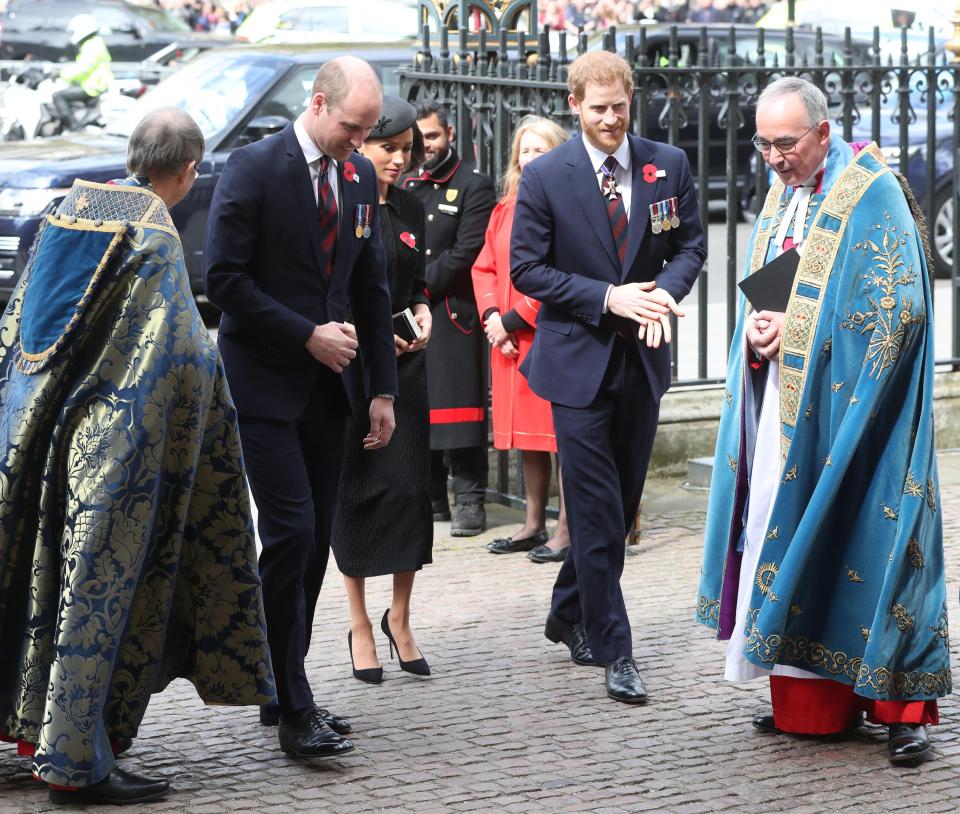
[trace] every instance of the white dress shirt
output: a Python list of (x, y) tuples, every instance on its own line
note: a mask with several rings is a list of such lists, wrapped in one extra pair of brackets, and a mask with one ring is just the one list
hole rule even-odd
[[(309, 136), (299, 116), (294, 123), (294, 131), (304, 155), (310, 173), (311, 183), (315, 200), (319, 208), (319, 188), (320, 160), (324, 154)], [(338, 205), (338, 223), (341, 215), (341, 210), (338, 185), (337, 162), (331, 158), (328, 166), (327, 177), (333, 193), (337, 197)]]
[[(629, 221), (631, 210), (632, 189), (631, 154), (628, 140), (625, 136), (620, 145), (613, 154), (619, 165), (614, 174), (617, 182), (627, 216)], [(582, 138), (592, 166), (597, 176), (598, 186), (602, 189), (604, 173), (600, 169), (608, 157), (608, 154), (592, 145), (584, 134)]]

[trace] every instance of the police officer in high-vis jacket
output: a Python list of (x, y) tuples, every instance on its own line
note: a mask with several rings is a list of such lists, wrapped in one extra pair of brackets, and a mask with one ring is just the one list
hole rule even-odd
[(446, 486), (448, 470), (452, 477), (457, 508), (451, 527), (452, 536), (473, 536), (486, 530), (484, 496), (487, 483), (487, 455), (486, 396), (483, 372), (483, 357), (486, 346), (473, 291), (471, 268), (483, 245), (486, 227), (495, 201), (494, 183), (457, 155), (451, 143), (453, 132), (445, 109), (431, 100), (416, 103), (419, 127), (424, 137), (427, 158), (420, 175), (407, 178), (403, 186), (421, 199), (426, 211), (426, 230), (424, 238), (427, 289), (433, 317), (433, 335), (426, 349), (431, 430), (431, 496), (435, 519), (451, 519)]

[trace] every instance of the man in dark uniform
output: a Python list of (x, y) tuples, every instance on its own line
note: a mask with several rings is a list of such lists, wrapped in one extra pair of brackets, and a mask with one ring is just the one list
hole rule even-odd
[(495, 202), (494, 182), (458, 156), (451, 143), (453, 133), (445, 109), (430, 100), (417, 103), (418, 125), (425, 139), (426, 162), (420, 175), (408, 178), (403, 185), (421, 199), (426, 211), (425, 249), (427, 290), (433, 317), (433, 336), (426, 350), (431, 429), (431, 497), (435, 519), (451, 519), (446, 486), (449, 465), (456, 502), (456, 512), (451, 528), (452, 536), (474, 536), (486, 528), (484, 501), (488, 470), (487, 455), (486, 398), (482, 363), (485, 345), (473, 291), (471, 268), (482, 247), (489, 217)]

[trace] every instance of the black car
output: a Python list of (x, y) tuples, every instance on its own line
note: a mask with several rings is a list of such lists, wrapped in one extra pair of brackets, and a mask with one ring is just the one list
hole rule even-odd
[[(130, 112), (108, 126), (105, 133), (71, 133), (63, 136), (0, 145), (0, 303), (7, 300), (21, 273), (41, 219), (58, 205), (76, 178), (99, 182), (124, 177), (127, 141), (134, 127), (150, 109), (174, 105), (193, 115), (206, 139), (206, 153), (199, 167), (200, 174), (189, 195), (171, 211), (183, 243), (188, 271), (194, 291), (202, 292), (203, 239), (212, 192), (229, 155), (237, 148), (281, 129), (303, 111), (310, 100), (314, 76), (319, 66), (329, 59), (350, 54), (365, 59), (378, 71), (386, 93), (398, 93), (397, 69), (411, 61), (411, 49), (392, 46), (355, 44), (312, 47), (294, 46), (255, 47), (239, 45), (202, 54), (144, 95)], [(283, 183), (283, 173), (278, 171), (276, 183)]]
[[(26, 58), (56, 62), (74, 59), (76, 51), (70, 40), (68, 26), (71, 19), (81, 13), (93, 15), (99, 24), (101, 34), (115, 62), (138, 62), (174, 42), (209, 41), (216, 38), (210, 35), (192, 32), (186, 24), (166, 11), (118, 0), (10, 0), (0, 16), (0, 59), (10, 60)], [(221, 38), (225, 43), (233, 40)]]

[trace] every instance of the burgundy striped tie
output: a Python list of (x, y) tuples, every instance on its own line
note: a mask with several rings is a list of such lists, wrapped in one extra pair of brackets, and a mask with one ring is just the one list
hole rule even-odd
[(324, 155), (320, 158), (319, 167), (318, 189), (319, 221), (321, 237), (321, 249), (328, 259), (325, 272), (328, 277), (333, 270), (338, 219), (338, 209), (336, 197), (329, 181), (328, 171), (330, 164), (330, 158)]
[(602, 169), (604, 176), (604, 192), (607, 210), (610, 221), (619, 259), (622, 265), (626, 255), (628, 232), (628, 219), (621, 195), (615, 184), (615, 178), (614, 174), (619, 164), (615, 157), (611, 155), (604, 161)]

